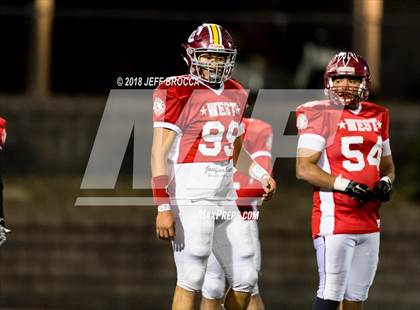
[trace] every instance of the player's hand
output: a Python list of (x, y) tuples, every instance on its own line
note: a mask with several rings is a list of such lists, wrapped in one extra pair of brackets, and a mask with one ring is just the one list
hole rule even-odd
[(3, 220), (1, 220), (0, 223), (0, 246), (4, 244), (7, 240), (7, 236), (6, 234), (10, 232), (10, 230), (6, 228)]
[(361, 183), (357, 183), (352, 181), (350, 181), (344, 192), (352, 198), (356, 200), (360, 203), (363, 204), (369, 201), (372, 196), (372, 193), (370, 189), (367, 185)]
[(264, 201), (267, 201), (272, 199), (276, 191), (276, 182), (272, 177), (267, 175), (267, 176), (262, 179), (261, 183), (263, 188), (265, 192), (266, 193), (262, 195)]
[(172, 240), (175, 236), (176, 233), (175, 228), (175, 223), (173, 217), (172, 211), (170, 210), (166, 210), (168, 211), (158, 212), (156, 219), (156, 235), (158, 239), (163, 240)]
[(392, 192), (392, 183), (389, 177), (383, 177), (375, 186), (372, 192), (373, 192), (372, 197), (373, 200), (378, 200), (381, 202), (385, 202), (390, 200)]

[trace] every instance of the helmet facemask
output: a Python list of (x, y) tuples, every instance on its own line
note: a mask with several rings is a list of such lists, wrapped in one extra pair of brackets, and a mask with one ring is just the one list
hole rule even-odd
[[(360, 101), (365, 101), (368, 97), (369, 93), (370, 75), (368, 64), (363, 57), (353, 52), (338, 52), (329, 62), (326, 67), (324, 78), (325, 93), (333, 103), (347, 107), (352, 109), (359, 105)], [(348, 81), (347, 85), (333, 82), (339, 78), (343, 79), (347, 77)], [(354, 83), (353, 80), (358, 80), (360, 83)]]
[[(365, 78), (361, 76), (347, 75), (331, 76), (328, 80), (327, 86), (325, 90), (327, 95), (331, 101), (337, 104), (341, 104), (346, 106), (350, 106), (358, 103), (367, 99), (369, 94), (367, 83)], [(360, 84), (357, 86), (345, 85), (347, 86), (334, 86), (334, 79), (338, 78), (343, 78), (356, 79), (360, 80)]]
[[(195, 76), (200, 80), (207, 83), (212, 84), (219, 84), (224, 82), (231, 77), (236, 57), (236, 49), (220, 49), (198, 48), (191, 48), (191, 47), (187, 49), (187, 54), (190, 59), (190, 73)], [(203, 55), (209, 55), (223, 58), (223, 61), (204, 61), (201, 59)]]

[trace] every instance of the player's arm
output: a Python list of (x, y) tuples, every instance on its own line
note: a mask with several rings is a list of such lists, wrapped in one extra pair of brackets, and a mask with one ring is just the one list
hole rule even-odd
[(276, 184), (275, 180), (271, 177), (269, 172), (251, 158), (250, 154), (242, 147), (242, 136), (239, 137), (234, 140), (234, 149), (233, 158), (234, 164), (237, 169), (244, 174), (249, 176), (261, 182), (262, 185), (265, 192), (262, 199), (267, 200), (271, 199), (274, 194), (276, 190)]
[[(6, 229), (6, 225), (4, 217), (3, 198), (3, 184), (1, 176), (0, 177), (0, 246), (4, 244), (6, 242), (7, 238), (6, 234), (10, 232), (11, 230), (7, 228)], [(1, 154), (1, 150), (0, 152)], [(1, 161), (1, 157), (0, 159)]]
[(270, 173), (271, 173), (272, 169), (272, 158), (268, 156), (260, 156), (256, 158), (254, 158), (254, 161), (258, 163), (260, 165), (266, 170)]
[(378, 181), (373, 190), (373, 200), (378, 200), (382, 202), (389, 201), (391, 199), (392, 189), (392, 185), (395, 179), (395, 169), (392, 157), (392, 155), (381, 156), (380, 164), (379, 168), (381, 179)]
[[(1, 175), (0, 176), (0, 227), (1, 225), (0, 229), (5, 226), (4, 214), (3, 201), (3, 183)], [(0, 162), (1, 160), (1, 153), (0, 155)], [(0, 242), (1, 244), (1, 239)]]
[(168, 155), (170, 149), (176, 136), (175, 132), (169, 129), (157, 127), (153, 129), (153, 137), (151, 157), (151, 161), (152, 177), (162, 175), (168, 175), (168, 167), (167, 163)]
[(5, 226), (4, 223), (5, 223), (4, 219), (4, 215), (3, 198), (3, 183), (1, 174), (3, 161), (3, 153), (1, 149), (0, 150), (0, 224), (1, 226)]
[(326, 147), (326, 136), (329, 134), (324, 130), (328, 127), (324, 124), (326, 115), (322, 110), (318, 110), (318, 107), (312, 108), (312, 105), (305, 104), (298, 108), (296, 112), (297, 120), (297, 127), (299, 131), (299, 136), (297, 148), (296, 167), (296, 175), (297, 179), (303, 180), (316, 187), (330, 189), (334, 189), (334, 184), (337, 178), (323, 170), (317, 165), (323, 151)]
[(3, 184), (1, 176), (1, 169), (3, 162), (3, 149), (5, 145), (6, 141), (6, 121), (2, 118), (0, 118), (0, 246), (5, 243), (7, 239), (6, 234), (7, 233), (11, 231), (6, 228), (4, 217), (3, 195)]
[(322, 154), (320, 151), (304, 148), (298, 148), (296, 162), (296, 177), (309, 183), (314, 186), (343, 192), (347, 194), (354, 199), (358, 200), (361, 203), (367, 202), (371, 196), (371, 193), (368, 187), (364, 184), (357, 183), (353, 181), (345, 179), (340, 176), (334, 176), (321, 169), (317, 164)]
[(380, 174), (381, 178), (376, 184), (373, 190), (372, 200), (378, 200), (381, 202), (385, 202), (390, 200), (392, 192), (392, 185), (395, 179), (395, 169), (393, 161), (389, 136), (389, 111), (387, 110), (383, 117), (382, 134), (383, 143), (382, 144), (382, 154), (379, 169)]
[(393, 183), (395, 179), (395, 167), (393, 162), (392, 155), (387, 155), (389, 156), (382, 156), (380, 163), (380, 173), (381, 177), (382, 177), (386, 176), (390, 178), (391, 182)]
[(169, 196), (166, 190), (169, 181), (167, 160), (168, 158), (168, 154), (176, 136), (174, 131), (164, 128), (153, 128), (153, 139), (151, 155), (152, 187), (153, 195), (155, 204), (158, 206), (158, 213), (156, 219), (156, 234), (159, 239), (169, 240), (175, 237), (175, 226), (172, 213), (169, 202)]
[(270, 173), (272, 172), (273, 165), (272, 164), (272, 150), (273, 136), (272, 127), (268, 124), (259, 131), (255, 132), (251, 131), (247, 133), (248, 137), (249, 137), (248, 144), (243, 147), (248, 150), (252, 158), (260, 165)]
[(336, 177), (329, 174), (320, 168), (317, 164), (320, 158), (321, 153), (314, 150), (303, 148), (298, 148), (297, 154), (296, 165), (296, 175), (297, 179), (303, 180), (309, 183), (314, 186), (323, 188), (332, 189), (334, 188), (334, 184)]

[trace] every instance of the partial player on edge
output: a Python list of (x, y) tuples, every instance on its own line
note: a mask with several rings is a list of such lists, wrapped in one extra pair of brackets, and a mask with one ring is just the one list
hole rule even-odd
[[(251, 228), (252, 244), (254, 248), (254, 263), (260, 279), (261, 271), (261, 246), (259, 238), (258, 225), (257, 221), (259, 217), (258, 212), (258, 207), (261, 203), (261, 196), (265, 193), (259, 182), (237, 171), (234, 175), (235, 188), (238, 196), (237, 205), (243, 217), (251, 222)], [(252, 118), (243, 118), (245, 131), (243, 135), (243, 146), (250, 154), (253, 159), (271, 174), (272, 166), (272, 148), (273, 134), (271, 125), (261, 120)], [(225, 289), (226, 277), (222, 268), (213, 254), (209, 258), (204, 282), (202, 290), (202, 295), (201, 310), (216, 310), (220, 309), (225, 293)], [(250, 310), (261, 310), (265, 309), (263, 301), (261, 297), (258, 281), (251, 293), (251, 299), (247, 309)], [(251, 115), (251, 108), (248, 104), (245, 116)]]
[(11, 231), (10, 230), (6, 228), (5, 221), (4, 210), (3, 187), (3, 183), (1, 175), (3, 162), (3, 150), (5, 146), (7, 133), (6, 132), (6, 127), (7, 123), (6, 120), (0, 117), (0, 246), (4, 244), (5, 243), (7, 239), (7, 235), (6, 234)]

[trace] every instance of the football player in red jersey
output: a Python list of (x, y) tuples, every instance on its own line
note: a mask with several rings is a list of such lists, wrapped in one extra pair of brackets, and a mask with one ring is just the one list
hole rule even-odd
[(270, 199), (275, 192), (276, 184), (267, 171), (251, 158), (247, 152), (242, 150), (242, 136), (243, 131), (242, 116), (248, 95), (238, 82), (230, 78), (236, 57), (236, 49), (229, 33), (217, 24), (203, 24), (191, 34), (184, 46), (186, 50), (186, 59), (190, 69), (190, 74), (166, 79), (156, 90), (153, 97), (153, 117), (154, 125), (151, 161), (152, 175), (152, 189), (155, 203), (158, 207), (156, 222), (156, 233), (158, 238), (172, 241), (174, 256), (177, 269), (177, 284), (171, 309), (193, 309), (195, 293), (201, 290), (210, 253), (214, 253), (226, 274), (232, 288), (225, 300), (225, 309), (246, 309), (249, 302), (251, 292), (257, 280), (257, 274), (253, 261), (253, 251), (250, 226), (239, 215), (230, 220), (220, 217), (209, 216), (215, 213), (232, 214), (236, 212), (236, 194), (233, 183), (233, 175), (234, 167), (262, 183), (265, 199)]
[(3, 202), (3, 183), (1, 177), (1, 165), (2, 157), (1, 159), (2, 154), (1, 154), (5, 145), (6, 139), (6, 120), (0, 117), (0, 246), (5, 243), (7, 239), (6, 235), (10, 230), (7, 229), (5, 225), (4, 215)]
[[(258, 211), (257, 207), (261, 202), (261, 197), (264, 193), (263, 188), (253, 179), (237, 171), (234, 175), (234, 182), (238, 198), (237, 203), (243, 217), (251, 221), (252, 240), (255, 252), (254, 257), (254, 262), (257, 273), (260, 273), (261, 267), (261, 250), (257, 224), (258, 216)], [(250, 118), (244, 118), (245, 131), (243, 137), (243, 147), (251, 154), (249, 155), (270, 173), (272, 169), (272, 154), (271, 156), (273, 134), (271, 125), (261, 120)], [(226, 278), (223, 269), (213, 254), (209, 258), (209, 259), (202, 291), (202, 295), (201, 310), (216, 310), (220, 309), (225, 293), (225, 286)], [(250, 310), (261, 310), (265, 309), (259, 290), (258, 282), (253, 289), (250, 302), (247, 309)]]
[(395, 176), (389, 137), (389, 110), (379, 105), (366, 100), (369, 93), (370, 72), (367, 62), (360, 56), (351, 52), (341, 52), (331, 59), (326, 69), (324, 85), (329, 100), (306, 103), (297, 109), (297, 125), (299, 132), (296, 172), (298, 178), (306, 181), (314, 186), (312, 220), (312, 232), (317, 259), (320, 283), (313, 309), (317, 310), (332, 309), (336, 310), (341, 301), (344, 310), (362, 309), (375, 275), (378, 262), (380, 221), (379, 210), (381, 203), (389, 201)]

